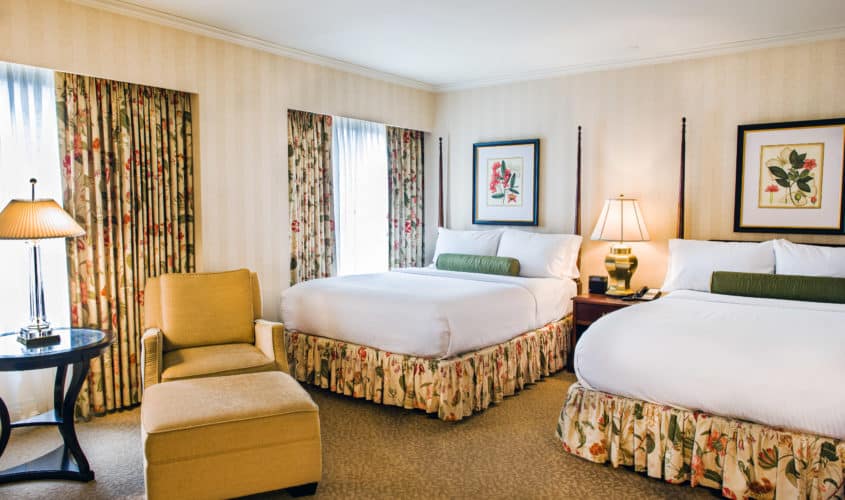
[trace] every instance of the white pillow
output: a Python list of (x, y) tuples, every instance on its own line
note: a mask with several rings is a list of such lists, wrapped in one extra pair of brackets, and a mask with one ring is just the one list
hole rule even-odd
[(787, 240), (780, 239), (774, 241), (774, 248), (777, 274), (792, 275), (841, 277), (845, 277), (845, 248), (826, 247), (793, 243)]
[(577, 279), (580, 275), (577, 266), (577, 260), (582, 238), (581, 236), (566, 234), (545, 234), (505, 229), (499, 243), (497, 255), (501, 257), (509, 257), (517, 259), (520, 264), (520, 276), (527, 277), (549, 277), (563, 279)]
[(772, 241), (757, 243), (731, 242), (720, 242), (693, 240), (672, 239), (669, 243), (669, 264), (665, 281), (662, 287), (664, 292), (683, 289), (687, 290), (710, 291), (710, 282), (713, 271), (726, 271), (770, 274), (774, 272), (775, 260)]
[(451, 253), (490, 256), (495, 256), (502, 233), (501, 229), (479, 231), (471, 230), (467, 231), (459, 230), (452, 230), (444, 228), (438, 228), (438, 234), (433, 261), (435, 264), (440, 253)]

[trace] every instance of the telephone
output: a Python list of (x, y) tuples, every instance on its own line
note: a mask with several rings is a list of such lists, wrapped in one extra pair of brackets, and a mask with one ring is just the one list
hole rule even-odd
[(655, 299), (659, 297), (662, 292), (658, 289), (654, 289), (644, 286), (633, 294), (622, 298), (622, 300), (635, 301), (650, 301)]

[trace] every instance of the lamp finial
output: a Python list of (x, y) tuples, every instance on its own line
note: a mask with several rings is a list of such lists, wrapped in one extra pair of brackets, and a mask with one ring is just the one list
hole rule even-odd
[(35, 187), (37, 182), (37, 178), (32, 178), (28, 181), (31, 183), (31, 193), (32, 201), (35, 201)]

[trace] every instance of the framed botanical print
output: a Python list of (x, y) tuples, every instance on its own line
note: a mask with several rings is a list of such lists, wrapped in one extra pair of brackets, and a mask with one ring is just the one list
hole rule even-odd
[(734, 221), (734, 232), (764, 232), (818, 234), (842, 234), (845, 205), (843, 190), (845, 175), (845, 118), (765, 124), (740, 125), (738, 129), (737, 164)]
[(539, 139), (519, 140), (479, 143), (473, 144), (473, 224), (514, 225), (538, 226), (539, 186)]

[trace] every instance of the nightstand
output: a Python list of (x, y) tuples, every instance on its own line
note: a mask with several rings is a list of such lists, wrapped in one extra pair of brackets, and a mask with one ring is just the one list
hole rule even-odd
[(611, 312), (639, 303), (635, 301), (624, 301), (618, 298), (602, 294), (582, 294), (573, 298), (573, 330), (571, 338), (569, 353), (568, 366), (574, 372), (574, 352), (577, 341), (581, 333), (589, 327), (594, 321)]

